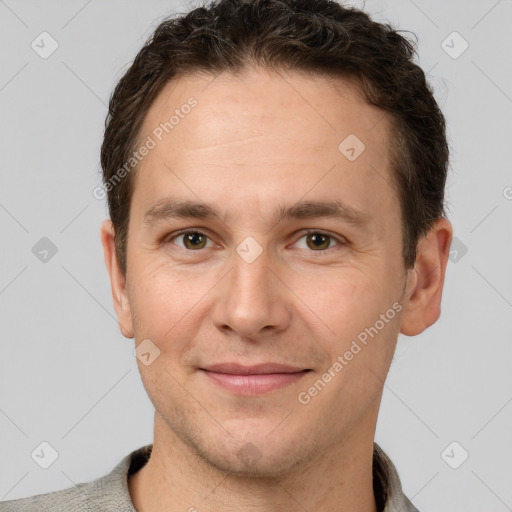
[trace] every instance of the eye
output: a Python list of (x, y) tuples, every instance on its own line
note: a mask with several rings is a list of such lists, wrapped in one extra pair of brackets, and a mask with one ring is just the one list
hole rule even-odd
[[(343, 245), (341, 241), (329, 234), (317, 231), (309, 231), (295, 243), (302, 249), (310, 249), (317, 252), (323, 252), (327, 249), (332, 247), (334, 241), (334, 246)], [(301, 247), (297, 244), (305, 238), (305, 243)]]
[[(206, 248), (211, 247), (213, 243), (208, 236), (201, 232), (192, 230), (188, 230), (180, 233), (168, 239), (167, 242), (174, 241), (175, 244), (184, 249), (193, 251)], [(182, 245), (179, 243), (176, 241), (182, 241)], [(207, 246), (208, 241), (211, 243)]]
[[(319, 231), (315, 231), (311, 230), (301, 237), (295, 244), (299, 249), (308, 249), (317, 252), (323, 252), (332, 247), (345, 245), (343, 242), (332, 235)], [(211, 248), (214, 244), (212, 240), (205, 234), (196, 230), (187, 230), (169, 237), (166, 242), (172, 242), (180, 248), (190, 251), (196, 251), (207, 248)]]

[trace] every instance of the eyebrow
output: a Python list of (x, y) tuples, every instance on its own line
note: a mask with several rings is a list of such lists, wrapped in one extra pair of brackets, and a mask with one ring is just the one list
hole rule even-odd
[[(341, 220), (359, 227), (366, 227), (371, 223), (372, 217), (367, 213), (356, 209), (341, 201), (301, 201), (291, 206), (279, 206), (275, 211), (275, 216), (279, 222), (286, 219), (329, 218)], [(212, 206), (204, 202), (185, 201), (169, 198), (165, 198), (151, 207), (144, 215), (144, 224), (149, 227), (162, 221), (180, 218), (213, 219), (223, 222), (217, 210)]]

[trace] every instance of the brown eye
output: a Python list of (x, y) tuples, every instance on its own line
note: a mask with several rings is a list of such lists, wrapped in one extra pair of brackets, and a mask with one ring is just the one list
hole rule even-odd
[(323, 250), (329, 248), (331, 240), (330, 236), (319, 233), (307, 234), (306, 237), (308, 247), (314, 250)]
[(209, 237), (204, 234), (200, 232), (194, 231), (190, 231), (186, 232), (183, 232), (168, 240), (173, 242), (177, 245), (185, 249), (193, 251), (202, 249), (206, 247), (209, 240)]
[(306, 249), (320, 253), (327, 252), (326, 250), (334, 246), (340, 246), (344, 243), (333, 236), (329, 234), (315, 231), (310, 231), (304, 235), (297, 241), (295, 245), (301, 249)]
[(199, 233), (190, 233), (183, 235), (184, 245), (189, 249), (202, 249), (206, 244), (206, 237)]

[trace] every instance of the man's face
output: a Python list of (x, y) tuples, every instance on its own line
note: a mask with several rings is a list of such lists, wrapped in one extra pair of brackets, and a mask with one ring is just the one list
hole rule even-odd
[[(325, 77), (314, 78), (294, 73), (271, 74), (260, 70), (238, 77), (226, 72), (217, 77), (185, 76), (167, 85), (146, 115), (140, 141), (150, 136), (157, 144), (142, 161), (136, 175), (128, 232), (126, 285), (128, 304), (120, 320), (135, 336), (137, 345), (148, 338), (161, 352), (149, 366), (138, 362), (145, 388), (156, 409), (156, 439), (179, 439), (211, 465), (229, 471), (273, 476), (349, 442), (372, 439), (380, 398), (400, 328), (401, 308), (407, 274), (403, 266), (400, 210), (388, 163), (389, 119), (382, 111), (365, 103), (354, 84), (343, 81), (335, 88)], [(223, 362), (246, 366), (276, 363), (307, 371), (286, 376), (262, 377), (223, 377), (205, 370)], [(167, 216), (174, 208), (158, 209), (166, 203), (206, 203), (217, 216)], [(347, 215), (323, 215), (319, 204), (337, 202)], [(178, 109), (180, 119), (168, 134), (157, 129)], [(198, 104), (182, 110), (192, 96)]]

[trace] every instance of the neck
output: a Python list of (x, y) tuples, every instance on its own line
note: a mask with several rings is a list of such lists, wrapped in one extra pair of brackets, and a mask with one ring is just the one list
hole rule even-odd
[(160, 510), (198, 512), (254, 512), (286, 512), (291, 509), (325, 511), (348, 510), (355, 512), (377, 512), (373, 488), (373, 442), (375, 431), (375, 424), (365, 429), (358, 426), (356, 439), (349, 435), (341, 442), (283, 475), (274, 478), (244, 476), (220, 471), (202, 458), (172, 432), (157, 413), (155, 417), (154, 442), (150, 459), (145, 466), (129, 478), (128, 484), (134, 506), (138, 512), (155, 512)]

